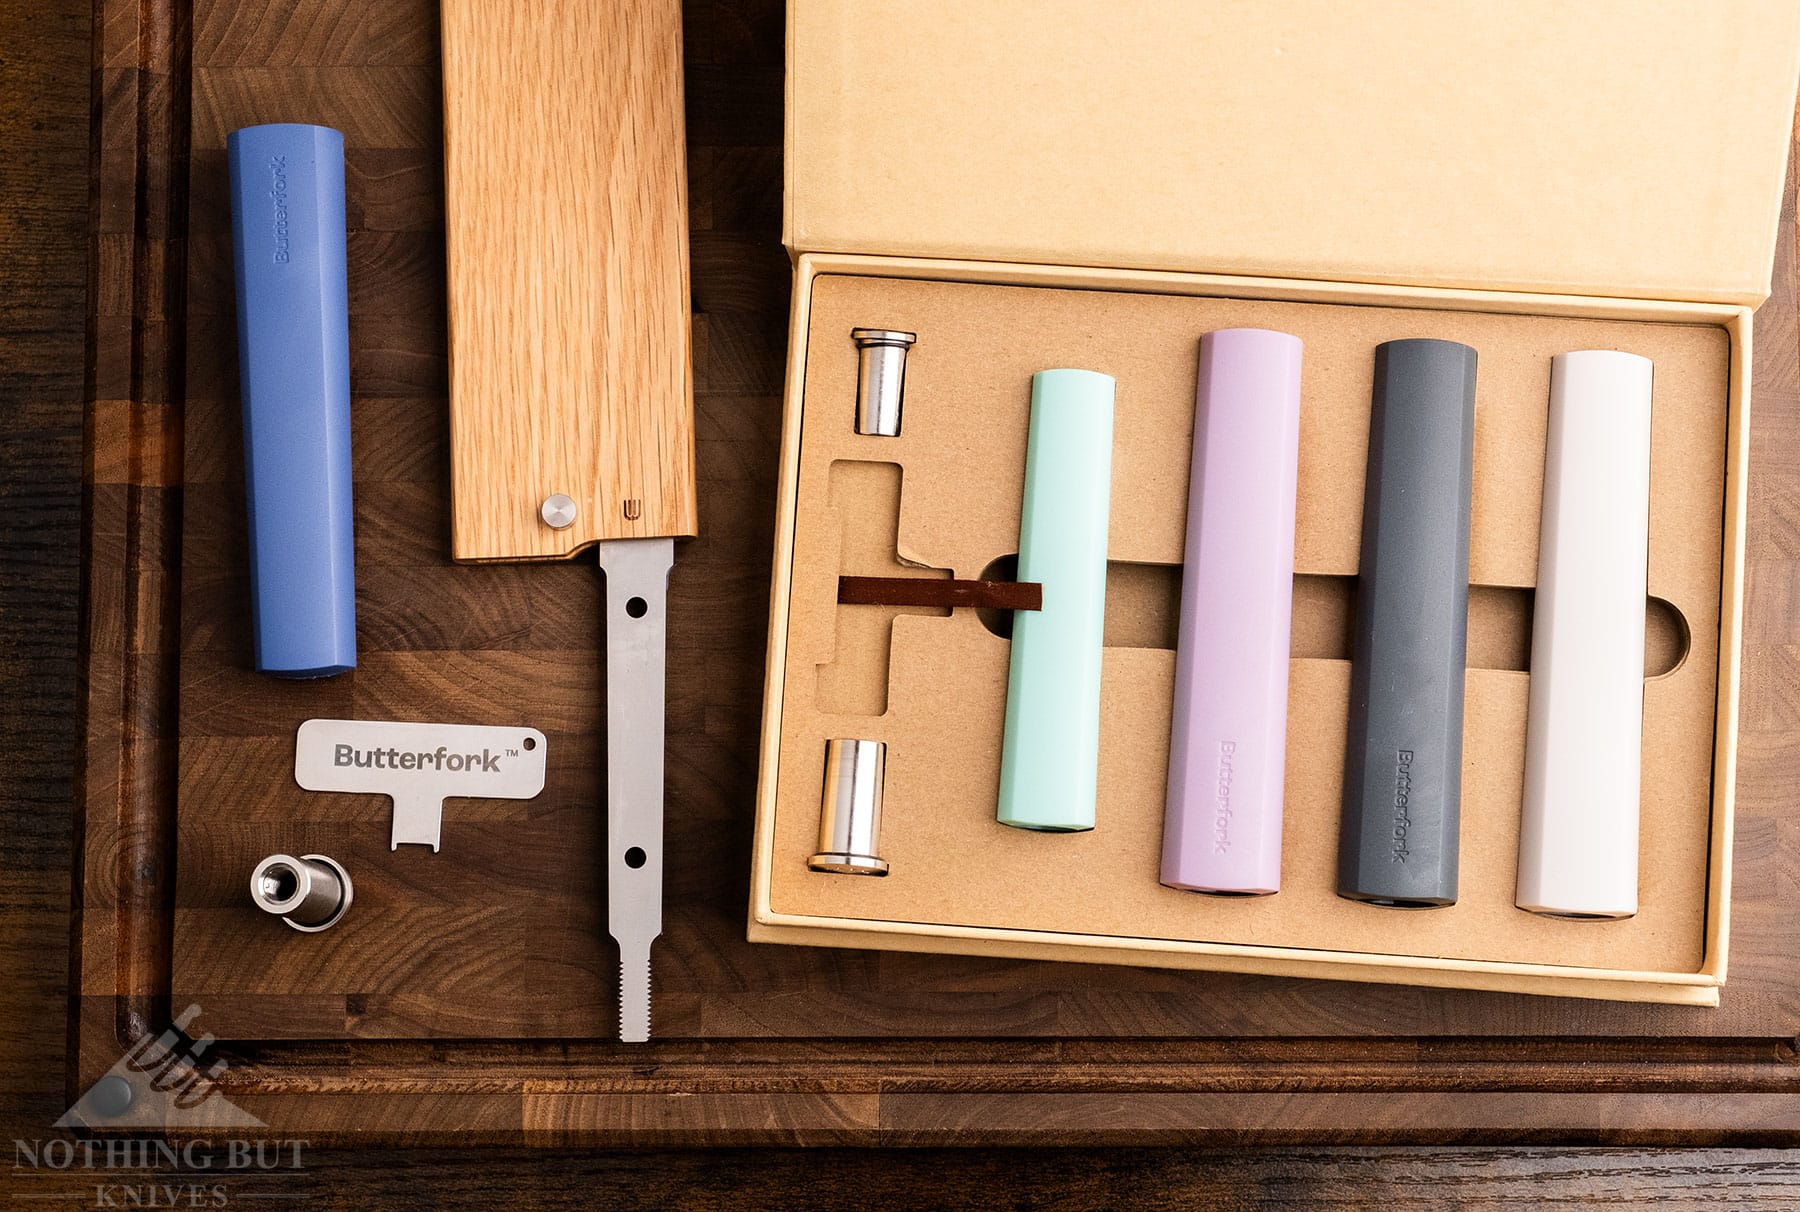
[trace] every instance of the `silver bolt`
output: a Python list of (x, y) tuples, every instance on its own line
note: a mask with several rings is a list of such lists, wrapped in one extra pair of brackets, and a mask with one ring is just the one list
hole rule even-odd
[(869, 435), (896, 436), (900, 433), (902, 404), (907, 351), (917, 341), (914, 333), (880, 329), (856, 328), (850, 334), (860, 352), (855, 433)]
[(540, 515), (544, 523), (554, 530), (564, 530), (573, 524), (577, 515), (577, 505), (571, 497), (562, 493), (555, 493), (545, 498), (540, 509)]
[(834, 738), (827, 742), (819, 837), (819, 851), (807, 861), (810, 869), (821, 872), (877, 876), (888, 875), (889, 863), (877, 855), (885, 773), (886, 744), (875, 740)]
[(266, 912), (279, 917), (292, 928), (304, 932), (317, 932), (332, 926), (344, 915), (354, 896), (349, 874), (338, 862), (324, 855), (310, 854), (296, 858), (286, 854), (274, 854), (258, 863), (250, 878), (252, 902)]

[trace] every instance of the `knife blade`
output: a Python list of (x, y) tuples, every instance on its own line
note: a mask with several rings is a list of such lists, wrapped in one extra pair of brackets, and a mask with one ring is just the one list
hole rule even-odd
[(668, 581), (673, 559), (672, 539), (607, 540), (598, 544), (598, 561), (604, 573), (606, 727), (608, 927), (620, 953), (619, 1038), (624, 1042), (644, 1042), (649, 1038), (651, 1018), (650, 954), (662, 924), (665, 671)]

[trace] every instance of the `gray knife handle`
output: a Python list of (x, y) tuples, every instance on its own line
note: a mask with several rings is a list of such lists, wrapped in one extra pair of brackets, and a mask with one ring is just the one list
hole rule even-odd
[(1398, 908), (1453, 905), (1457, 899), (1461, 764), (1476, 363), (1476, 350), (1451, 341), (1411, 338), (1377, 346), (1366, 479), (1338, 874), (1338, 895)]

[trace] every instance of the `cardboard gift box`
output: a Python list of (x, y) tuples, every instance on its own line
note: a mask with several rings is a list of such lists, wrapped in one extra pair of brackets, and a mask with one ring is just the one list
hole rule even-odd
[[(1800, 12), (1790, 5), (1484, 4), (890, 3), (790, 0), (785, 239), (796, 266), (748, 936), (761, 941), (1122, 963), (1714, 1005), (1726, 971), (1752, 309), (1766, 297), (1800, 63)], [(1399, 912), (1337, 898), (1334, 874), (1373, 351), (1380, 341), (1421, 335), (1463, 341), (1479, 350), (1459, 902), (1450, 908)], [(1550, 357), (1588, 347), (1639, 352), (1655, 362), (1639, 913), (1623, 921), (1571, 922), (1522, 912), (1513, 899)], [(1282, 892), (1225, 901), (1161, 887), (1158, 874), (1198, 337), (1239, 325), (1282, 329), (1305, 340)], [(1009, 641), (976, 611), (838, 606), (839, 575), (996, 576), (1017, 547), (1030, 374), (1052, 365), (1103, 370), (1117, 379), (1097, 828), (1077, 835), (1026, 834), (993, 820)], [(887, 742), (880, 879), (814, 872), (826, 740), (839, 736)], [(858, 326), (914, 331), (898, 437), (854, 433)]]

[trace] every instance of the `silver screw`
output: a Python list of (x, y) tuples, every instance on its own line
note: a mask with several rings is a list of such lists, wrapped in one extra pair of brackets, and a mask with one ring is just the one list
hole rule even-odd
[(855, 427), (856, 434), (887, 436), (898, 436), (901, 429), (901, 414), (907, 351), (916, 341), (916, 334), (894, 330), (855, 328), (850, 335), (860, 352)]
[(274, 854), (257, 864), (250, 878), (251, 899), (261, 909), (280, 918), (292, 928), (304, 932), (319, 932), (336, 923), (346, 912), (353, 898), (353, 888), (347, 871), (335, 860), (323, 855), (309, 854), (298, 858), (285, 854)]
[(807, 861), (813, 871), (885, 877), (889, 871), (889, 863), (877, 855), (885, 771), (886, 745), (882, 742), (863, 739), (835, 738), (827, 741), (818, 852)]
[(564, 530), (573, 524), (577, 515), (577, 505), (571, 497), (562, 493), (555, 493), (545, 498), (540, 509), (540, 515), (544, 523), (554, 530)]

